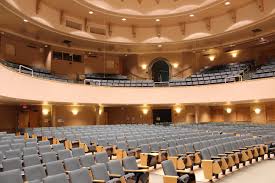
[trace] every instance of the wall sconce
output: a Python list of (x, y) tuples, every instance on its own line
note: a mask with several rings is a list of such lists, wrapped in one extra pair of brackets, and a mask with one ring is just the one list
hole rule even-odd
[(174, 63), (173, 66), (175, 69), (178, 68), (179, 64), (178, 63)]
[(144, 71), (147, 67), (147, 65), (146, 64), (142, 64), (141, 67)]
[(49, 109), (45, 108), (43, 110), (42, 108), (42, 113), (45, 117), (46, 116), (49, 114)]
[(238, 51), (235, 51), (231, 52), (232, 57), (235, 58), (238, 56)]
[(73, 110), (71, 111), (73, 115), (77, 115), (79, 111), (77, 110), (79, 109), (73, 108), (75, 109), (71, 109)]
[(104, 107), (99, 107), (99, 111), (98, 112), (100, 116), (104, 111)]
[(143, 108), (145, 109), (142, 109), (143, 114), (146, 115), (148, 114), (149, 110), (148, 108)]
[(228, 107), (227, 109), (226, 107), (226, 111), (229, 115), (232, 111), (232, 109)]
[(182, 110), (182, 108), (180, 107), (176, 107), (175, 110), (178, 115)]
[(259, 108), (255, 108), (254, 111), (256, 114), (260, 114), (261, 113), (261, 109)]
[(209, 55), (209, 59), (210, 61), (214, 61), (215, 60), (215, 56), (213, 55), (211, 55), (210, 57)]

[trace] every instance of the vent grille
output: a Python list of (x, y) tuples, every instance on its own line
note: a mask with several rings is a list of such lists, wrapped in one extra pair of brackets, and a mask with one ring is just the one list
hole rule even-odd
[(102, 28), (90, 27), (90, 33), (92, 33), (102, 35), (106, 35), (106, 33), (105, 29)]
[(77, 30), (82, 30), (82, 24), (78, 23), (68, 20), (66, 20), (66, 26)]

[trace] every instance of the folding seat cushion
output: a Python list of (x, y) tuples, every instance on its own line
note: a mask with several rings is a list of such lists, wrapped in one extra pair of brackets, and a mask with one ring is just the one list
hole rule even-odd
[(39, 158), (38, 154), (33, 155), (25, 156), (23, 157), (24, 165), (25, 167), (37, 165), (41, 164), (40, 158)]
[(87, 168), (80, 168), (82, 169), (74, 170), (69, 172), (69, 176), (71, 181), (71, 183), (92, 183), (92, 177), (89, 176), (89, 172)]
[(184, 145), (186, 152), (187, 155), (193, 155), (193, 157), (191, 156), (189, 157), (192, 157), (193, 162), (195, 165), (199, 165), (200, 167), (201, 161), (200, 152), (196, 152), (192, 143), (188, 143), (190, 144), (186, 144)]
[(45, 152), (47, 153), (43, 153), (41, 156), (42, 158), (42, 162), (45, 163), (52, 162), (53, 161), (57, 161), (57, 157), (55, 152)]
[(95, 155), (95, 159), (96, 163), (107, 163), (109, 161), (108, 154), (105, 152), (99, 152), (101, 153), (96, 153)]
[(14, 158), (18, 158), (17, 157), (21, 159), (22, 155), (22, 153), (20, 149), (16, 149), (18, 150), (10, 150), (5, 152), (5, 155), (6, 159)]
[(81, 165), (83, 166), (81, 167), (90, 167), (95, 164), (95, 162), (94, 155), (88, 154), (86, 155), (84, 155), (79, 157)]
[(57, 151), (58, 159), (60, 160), (69, 159), (67, 158), (72, 158), (72, 154), (70, 150), (64, 149), (65, 150), (61, 150)]
[(85, 155), (85, 153), (83, 149), (81, 148), (72, 148), (72, 153), (73, 157), (79, 157)]
[(39, 153), (40, 154), (42, 154), (47, 152), (51, 152), (52, 150), (50, 145), (42, 145), (44, 146), (40, 146), (38, 147)]
[(65, 171), (62, 161), (52, 161), (54, 162), (49, 162), (45, 164), (48, 176), (49, 175), (53, 175), (65, 173)]
[(46, 175), (44, 167), (41, 165), (37, 165), (33, 166), (25, 167), (24, 170), (26, 181), (30, 182), (33, 181), (38, 182), (42, 182), (42, 179), (46, 177)]
[(27, 148), (23, 148), (23, 154), (24, 156), (33, 155), (38, 153), (37, 150), (37, 148), (35, 147), (25, 147)]
[(7, 159), (3, 160), (2, 165), (3, 163), (3, 171), (7, 171), (11, 170), (18, 169), (21, 171), (22, 170), (22, 166), (21, 159), (19, 158), (10, 158), (12, 159)]
[(69, 158), (64, 160), (64, 164), (66, 171), (70, 171), (80, 169), (81, 167), (80, 163), (78, 159), (79, 158)]
[(0, 182), (3, 183), (23, 183), (23, 179), (21, 173), (22, 172), (18, 169), (16, 169), (14, 170), (7, 171), (1, 172), (0, 173)]
[(48, 176), (47, 177), (43, 179), (43, 183), (69, 183), (69, 180), (67, 178), (65, 173), (61, 174), (60, 174)]
[(134, 179), (135, 181), (135, 174), (131, 173), (129, 173), (125, 174), (125, 173), (122, 166), (121, 162), (118, 160), (112, 160), (107, 163), (107, 168), (110, 174), (114, 175), (118, 175), (120, 176), (116, 178), (123, 177), (125, 181), (129, 180), (130, 179)]
[(174, 166), (173, 162), (171, 160), (167, 160), (162, 162), (162, 166), (164, 174), (163, 181), (165, 183), (169, 183), (173, 178), (173, 182), (184, 183), (192, 182), (196, 182), (195, 176), (193, 172), (187, 173), (188, 172), (183, 172), (181, 171), (177, 172), (175, 167)]

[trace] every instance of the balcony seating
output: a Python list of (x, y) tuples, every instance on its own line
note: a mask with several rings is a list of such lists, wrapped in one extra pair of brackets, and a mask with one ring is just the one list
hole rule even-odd
[(256, 71), (251, 77), (251, 79), (256, 79), (265, 78), (274, 77), (275, 75), (275, 61), (272, 61), (268, 62), (268, 63), (261, 66)]

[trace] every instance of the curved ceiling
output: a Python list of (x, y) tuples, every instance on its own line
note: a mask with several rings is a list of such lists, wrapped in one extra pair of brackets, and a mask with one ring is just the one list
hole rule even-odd
[[(269, 36), (274, 34), (275, 27), (274, 23), (275, 17), (275, 4), (274, 0), (259, 1), (251, 0), (230, 0), (230, 5), (225, 6), (225, 0), (160, 0), (159, 4), (154, 0), (149, 1), (145, 0), (140, 3), (135, 0), (100, 0), (104, 4), (113, 2), (112, 7), (133, 7), (136, 3), (136, 10), (142, 9), (147, 10), (158, 9), (169, 1), (172, 1), (165, 7), (172, 10), (172, 4), (187, 6), (191, 3), (196, 4), (196, 8), (174, 14), (160, 15), (154, 18), (150, 15), (142, 16), (127, 14), (126, 22), (121, 20), (123, 12), (117, 12), (98, 7), (100, 4), (95, 5), (99, 0), (33, 0), (28, 1), (14, 0), (6, 0), (0, 2), (2, 16), (0, 18), (0, 30), (13, 33), (23, 37), (54, 45), (62, 45), (64, 40), (70, 40), (73, 48), (89, 51), (104, 51), (116, 53), (128, 53), (176, 52), (200, 50), (217, 47), (226, 47), (239, 44), (253, 40), (257, 40), (262, 36)], [(67, 20), (77, 23), (81, 26), (79, 30), (72, 29), (66, 26)], [(89, 32), (95, 27), (104, 30), (107, 35), (100, 35)], [(28, 24), (24, 23), (21, 19), (28, 19)], [(155, 6), (149, 7), (149, 3), (155, 3)], [(155, 22), (155, 18), (160, 18), (159, 22)], [(194, 14), (194, 17), (189, 17), (190, 13)], [(88, 13), (93, 10), (93, 14)]]

